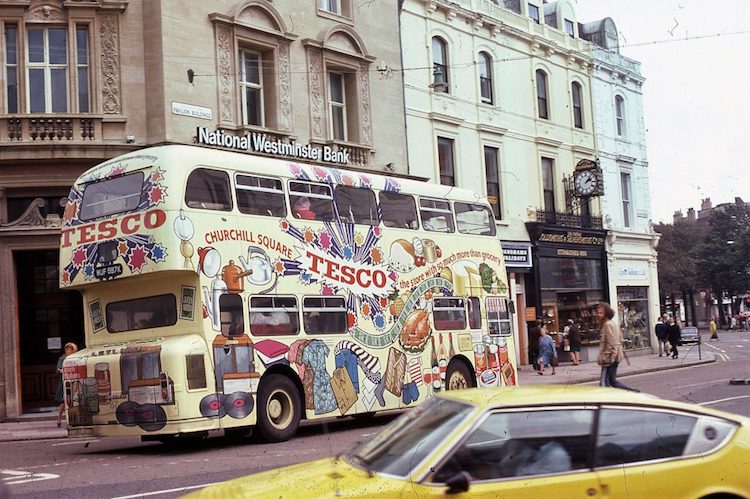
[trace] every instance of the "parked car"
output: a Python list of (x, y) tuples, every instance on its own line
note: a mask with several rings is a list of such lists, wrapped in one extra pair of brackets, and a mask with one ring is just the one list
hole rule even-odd
[(209, 487), (188, 496), (201, 498), (290, 497), (438, 497), (447, 493), (462, 497), (664, 497), (750, 497), (747, 463), (750, 459), (750, 419), (698, 406), (615, 389), (577, 386), (531, 387), (463, 390), (446, 392), (401, 415), (371, 439), (345, 455), (263, 472)]
[(683, 344), (692, 343), (701, 343), (701, 337), (698, 331), (698, 327), (686, 326), (681, 329), (681, 341)]

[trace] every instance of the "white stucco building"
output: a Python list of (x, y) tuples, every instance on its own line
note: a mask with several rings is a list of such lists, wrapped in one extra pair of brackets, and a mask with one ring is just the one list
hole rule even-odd
[(606, 245), (611, 303), (618, 305), (618, 313), (626, 340), (635, 348), (655, 345), (654, 328), (659, 312), (659, 297), (656, 247), (660, 236), (652, 229), (650, 194), (649, 166), (647, 161), (645, 127), (643, 115), (643, 87), (645, 79), (640, 73), (640, 63), (619, 54), (617, 29), (611, 18), (583, 25), (582, 35), (593, 42), (593, 84), (592, 88), (598, 156), (604, 175), (605, 193), (601, 200), (605, 228), (608, 232)]
[(405, 0), (402, 5), (401, 24), (407, 132), (410, 173), (437, 182), (469, 188), (486, 195), (496, 214), (500, 238), (505, 249), (511, 289), (516, 306), (516, 331), (522, 362), (526, 361), (527, 322), (542, 316), (551, 331), (561, 331), (567, 318), (589, 322), (594, 304), (607, 298), (606, 260), (599, 201), (592, 198), (586, 217), (581, 216), (571, 194), (569, 179), (577, 162), (597, 159), (591, 88), (591, 44), (578, 36), (579, 25), (571, 2), (464, 0)]

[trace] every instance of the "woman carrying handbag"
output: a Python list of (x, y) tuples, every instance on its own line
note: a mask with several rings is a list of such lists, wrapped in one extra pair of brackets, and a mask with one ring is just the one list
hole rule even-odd
[(601, 303), (597, 310), (597, 314), (602, 322), (599, 349), (597, 359), (597, 363), (602, 367), (600, 381), (600, 386), (608, 386), (638, 392), (639, 390), (631, 388), (617, 380), (617, 368), (621, 359), (625, 358), (624, 351), (622, 345), (622, 336), (619, 326), (612, 320), (614, 316), (614, 311), (607, 303)]

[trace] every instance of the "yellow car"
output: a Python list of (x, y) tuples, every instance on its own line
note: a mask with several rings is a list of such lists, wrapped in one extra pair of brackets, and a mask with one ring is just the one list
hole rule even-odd
[(560, 498), (750, 498), (750, 418), (615, 389), (572, 386), (538, 387), (461, 390), (444, 393), (401, 415), (382, 430), (377, 436), (345, 455), (263, 472), (203, 489), (188, 497), (231, 499), (257, 497), (425, 497), (451, 494), (457, 497)]

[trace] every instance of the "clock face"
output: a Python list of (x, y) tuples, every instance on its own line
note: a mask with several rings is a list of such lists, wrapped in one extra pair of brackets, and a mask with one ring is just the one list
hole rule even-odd
[(592, 170), (583, 170), (575, 173), (574, 185), (576, 193), (580, 196), (591, 196), (596, 191), (598, 184), (597, 174)]

